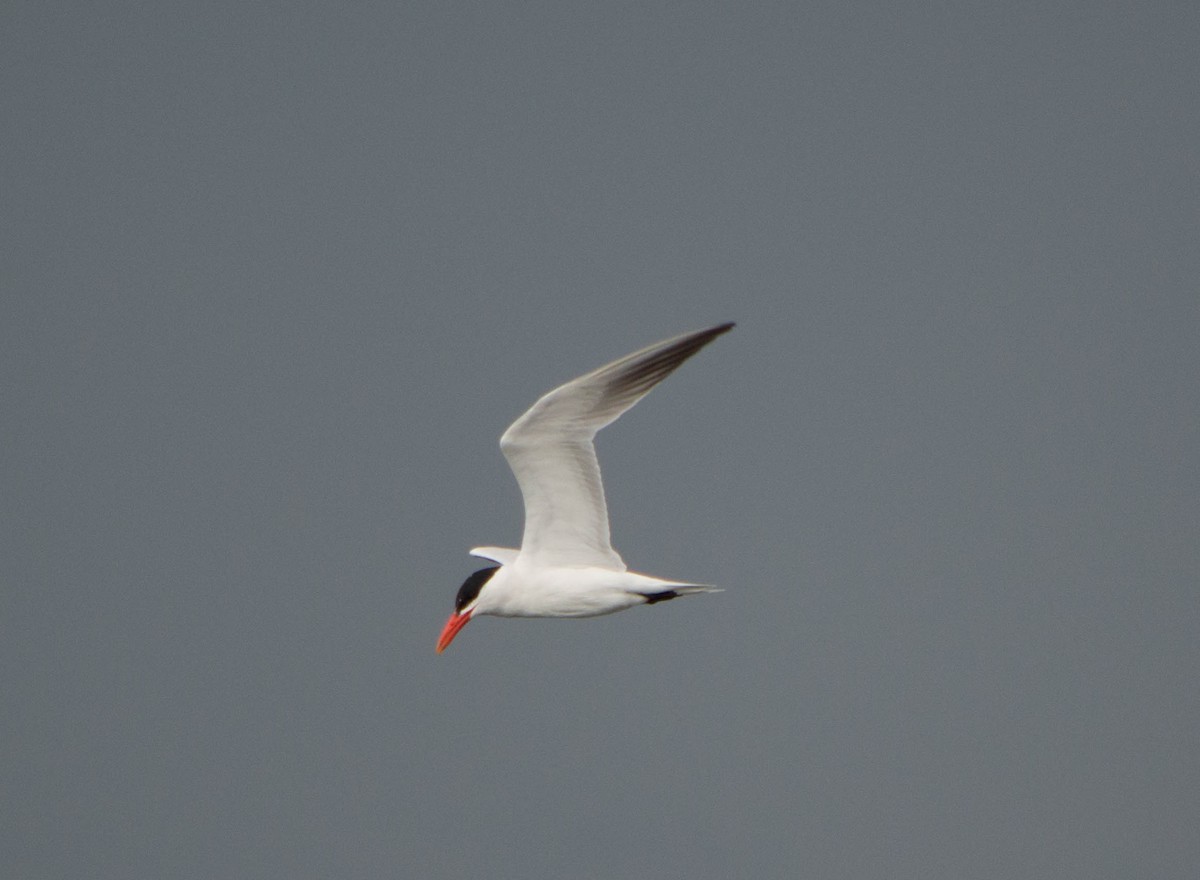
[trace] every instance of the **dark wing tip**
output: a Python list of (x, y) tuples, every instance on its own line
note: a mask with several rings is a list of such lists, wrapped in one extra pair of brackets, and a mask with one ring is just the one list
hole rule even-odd
[(645, 604), (650, 605), (676, 598), (681, 595), (675, 590), (665, 590), (665, 591), (643, 594), (645, 600)]
[(668, 346), (651, 352), (627, 365), (615, 380), (613, 389), (619, 393), (643, 394), (665, 378), (685, 361), (717, 337), (729, 331), (735, 326), (734, 322), (727, 322), (707, 329), (687, 334)]
[(661, 353), (668, 356), (672, 354), (681, 355), (681, 359), (685, 359), (701, 349), (717, 337), (726, 333), (736, 326), (735, 322), (727, 322), (702, 330), (696, 331), (686, 335), (680, 339), (672, 346)]

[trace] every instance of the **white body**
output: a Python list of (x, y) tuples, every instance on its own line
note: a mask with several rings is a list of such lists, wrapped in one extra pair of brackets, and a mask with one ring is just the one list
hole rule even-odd
[[(542, 566), (524, 561), (517, 555), (512, 563), (501, 567), (486, 584), (473, 608), (473, 613), (507, 617), (588, 617), (608, 614), (646, 603), (648, 595), (674, 590), (681, 593), (713, 591), (711, 587), (664, 580), (629, 571), (591, 566)], [(471, 555), (494, 558), (478, 547)]]

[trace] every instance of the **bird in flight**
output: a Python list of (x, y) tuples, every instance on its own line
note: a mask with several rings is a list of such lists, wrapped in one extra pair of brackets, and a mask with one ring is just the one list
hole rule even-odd
[(735, 324), (728, 323), (670, 338), (616, 360), (546, 393), (505, 431), (500, 440), (501, 449), (516, 478), (524, 500), (525, 525), (520, 549), (483, 546), (471, 549), (469, 554), (497, 563), (471, 574), (458, 590), (454, 608), (436, 643), (439, 655), (473, 617), (483, 615), (507, 617), (585, 617), (602, 615), (683, 596), (717, 591), (711, 586), (661, 579), (629, 571), (611, 544), (607, 509), (593, 439), (599, 430), (616, 420), (691, 356)]

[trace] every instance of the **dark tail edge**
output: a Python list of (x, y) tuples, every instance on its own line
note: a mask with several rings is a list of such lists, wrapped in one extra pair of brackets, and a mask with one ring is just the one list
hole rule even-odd
[(659, 592), (643, 594), (646, 600), (645, 604), (650, 605), (660, 602), (665, 601), (679, 597), (680, 593), (675, 590), (667, 590)]
[(653, 604), (681, 597), (706, 593), (721, 592), (720, 588), (708, 586), (692, 585), (650, 593), (640, 593), (645, 599), (645, 604)]

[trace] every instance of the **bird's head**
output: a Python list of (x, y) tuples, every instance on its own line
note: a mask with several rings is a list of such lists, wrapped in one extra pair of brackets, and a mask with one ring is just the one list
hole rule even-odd
[(465, 580), (459, 589), (455, 599), (455, 608), (446, 623), (437, 642), (436, 652), (440, 654), (448, 646), (458, 633), (469, 621), (479, 601), (481, 591), (499, 567), (495, 566), (476, 571)]

